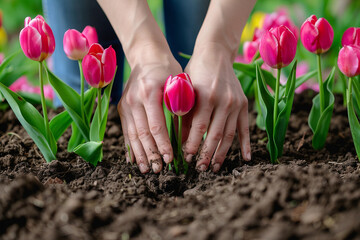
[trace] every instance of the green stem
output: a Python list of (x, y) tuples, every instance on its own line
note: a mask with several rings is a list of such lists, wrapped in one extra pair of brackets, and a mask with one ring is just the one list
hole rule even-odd
[(280, 80), (281, 72), (281, 68), (279, 68), (277, 74), (276, 86), (275, 93), (274, 109), (273, 124), (273, 134), (275, 134), (275, 127), (277, 119), (278, 111), (279, 92)]
[(48, 133), (50, 130), (48, 118), (47, 112), (47, 108), (45, 99), (44, 90), (43, 73), (43, 63), (41, 62), (39, 62), (39, 69), (40, 85), (41, 97), (41, 101), (43, 113), (44, 123), (47, 131), (46, 132), (47, 138), (48, 136), (49, 138)]
[(177, 161), (180, 162), (180, 159), (183, 159), (181, 154), (182, 148), (182, 116), (178, 116), (178, 146), (177, 157)]
[(349, 80), (348, 90), (347, 97), (347, 104), (349, 107), (350, 99), (351, 101), (352, 91), (352, 77), (350, 77)]
[(318, 78), (319, 86), (320, 102), (320, 108), (321, 114), (324, 111), (325, 107), (324, 90), (322, 78), (321, 63), (321, 59), (320, 54), (317, 54), (318, 71)]
[(101, 124), (101, 88), (98, 88), (98, 107), (97, 105), (98, 109), (98, 113), (99, 112), (98, 116), (99, 124)]
[(86, 122), (85, 116), (85, 112), (84, 97), (84, 81), (85, 83), (82, 67), (82, 60), (79, 60), (78, 62), (79, 66), (81, 82), (81, 94), (80, 92), (81, 100), (81, 114), (84, 121)]

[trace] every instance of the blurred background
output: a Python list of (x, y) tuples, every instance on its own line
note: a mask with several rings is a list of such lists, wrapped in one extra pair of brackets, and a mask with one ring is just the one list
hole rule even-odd
[[(340, 48), (342, 35), (347, 28), (352, 27), (360, 27), (360, 0), (354, 0), (270, 0), (258, 0), (246, 27), (244, 31), (239, 50), (239, 56), (242, 56), (242, 46), (245, 41), (252, 41), (256, 27), (261, 28), (265, 16), (273, 12), (281, 11), (285, 11), (288, 16), (299, 29), (301, 25), (310, 15), (314, 14), (318, 17), (323, 17), (327, 19), (334, 29), (334, 41), (330, 50), (323, 56), (323, 68), (328, 69), (336, 64), (337, 60), (337, 56)], [(41, 0), (0, 0), (0, 8), (1, 14), (0, 19), (0, 60), (14, 52), (18, 51), (20, 48), (18, 37), (20, 31), (23, 26), (25, 17), (29, 16), (33, 18), (38, 14), (42, 14), (42, 4)], [(27, 77), (30, 82), (35, 85), (37, 84), (38, 65), (34, 62), (19, 54), (11, 65), (17, 66), (17, 70)], [(300, 61), (305, 61), (309, 67), (308, 71), (316, 69), (316, 59), (314, 55), (306, 51), (299, 39), (298, 44), (299, 44), (296, 58)], [(151, 9), (162, 30), (164, 30), (162, 6), (162, 0), (148, 0)], [(129, 66), (125, 63), (125, 70), (124, 79), (127, 79), (130, 73)]]

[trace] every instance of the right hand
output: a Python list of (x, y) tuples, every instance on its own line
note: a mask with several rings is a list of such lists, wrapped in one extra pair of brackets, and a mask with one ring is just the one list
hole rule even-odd
[(132, 66), (132, 70), (130, 76), (118, 105), (118, 109), (121, 121), (126, 151), (130, 147), (130, 153), (126, 153), (127, 162), (136, 160), (140, 170), (143, 173), (148, 173), (151, 167), (154, 173), (159, 173), (162, 169), (162, 158), (168, 165), (173, 159), (173, 153), (166, 125), (163, 107), (163, 88), (166, 80), (169, 75), (175, 75), (181, 73), (182, 69), (171, 53), (162, 54), (158, 52), (154, 53), (152, 48), (152, 53), (144, 51), (140, 55), (139, 61)]

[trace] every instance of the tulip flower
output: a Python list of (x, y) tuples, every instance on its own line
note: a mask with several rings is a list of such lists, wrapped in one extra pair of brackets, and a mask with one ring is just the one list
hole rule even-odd
[(99, 120), (101, 117), (101, 89), (111, 83), (114, 77), (116, 70), (116, 55), (115, 51), (111, 46), (104, 50), (102, 46), (97, 43), (91, 44), (88, 54), (84, 58), (82, 62), (82, 68), (84, 72), (84, 76), (89, 85), (95, 88), (98, 88), (98, 98), (99, 116)]
[(326, 19), (322, 18), (317, 19), (316, 15), (312, 15), (302, 24), (300, 32), (302, 42), (305, 48), (309, 51), (316, 54), (320, 54), (328, 51), (332, 44), (334, 35), (333, 29), (329, 23)]
[(290, 64), (294, 58), (296, 53), (297, 40), (292, 32), (288, 28), (284, 26), (280, 26), (272, 29), (265, 33), (261, 39), (259, 49), (260, 54), (262, 58), (266, 64), (273, 68), (280, 69)]
[(72, 60), (80, 60), (84, 58), (84, 57), (88, 52), (89, 48), (89, 44), (87, 39), (85, 35), (81, 33), (74, 29), (70, 29), (65, 32), (63, 40), (63, 45), (64, 51), (68, 58)]
[(355, 76), (360, 75), (360, 47), (355, 45), (347, 45), (349, 46), (345, 46), (340, 50), (338, 58), (338, 66), (341, 72), (345, 75), (350, 78)]
[(194, 105), (195, 101), (195, 94), (190, 77), (187, 73), (182, 73), (173, 77), (171, 74), (166, 80), (164, 88), (164, 101), (166, 106), (169, 111), (178, 116), (178, 121), (177, 152), (177, 157), (174, 161), (175, 170), (178, 174), (179, 168), (180, 160), (182, 160), (183, 168), (187, 171), (188, 166), (182, 155), (182, 116), (186, 114), (191, 110)]
[(82, 34), (86, 37), (88, 41), (90, 46), (94, 43), (98, 43), (98, 36), (95, 28), (91, 26), (86, 26), (83, 31)]
[(167, 108), (173, 113), (178, 116), (182, 116), (189, 112), (192, 108), (194, 104), (195, 100), (195, 95), (194, 91), (189, 75), (186, 73), (181, 73), (174, 77), (171, 75), (167, 78), (164, 89), (164, 101)]
[(244, 43), (243, 49), (244, 57), (247, 63), (251, 63), (259, 48), (259, 41), (248, 41)]
[(360, 28), (350, 27), (352, 28), (348, 28), (344, 33), (342, 39), (342, 46), (351, 45), (355, 45), (360, 46)]
[(38, 15), (36, 18), (32, 19), (28, 16), (25, 20), (25, 27), (21, 30), (19, 40), (20, 38), (20, 44), (23, 51), (26, 56), (32, 60), (41, 62), (50, 56), (51, 56), (55, 49), (55, 39), (53, 33), (51, 29), (42, 16)]
[(296, 39), (298, 39), (299, 31), (297, 26), (293, 23), (288, 14), (287, 10), (282, 8), (275, 12), (266, 15), (264, 21), (263, 28), (266, 32), (272, 28), (278, 27), (282, 25), (288, 28), (294, 35)]

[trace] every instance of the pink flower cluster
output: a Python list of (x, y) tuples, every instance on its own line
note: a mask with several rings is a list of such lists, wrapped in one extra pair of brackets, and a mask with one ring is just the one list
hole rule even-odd
[[(31, 85), (28, 80), (26, 76), (22, 76), (13, 83), (13, 84), (8, 88), (14, 92), (25, 92), (39, 94), (39, 96), (41, 92), (40, 87)], [(54, 92), (50, 85), (44, 85), (44, 94), (45, 98), (52, 100), (54, 99)]]
[(357, 28), (353, 27), (348, 29), (344, 32), (342, 39), (342, 42), (343, 48), (340, 49), (338, 60), (338, 66), (342, 73), (349, 77), (353, 77), (359, 75), (360, 75), (360, 28)]

